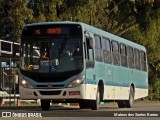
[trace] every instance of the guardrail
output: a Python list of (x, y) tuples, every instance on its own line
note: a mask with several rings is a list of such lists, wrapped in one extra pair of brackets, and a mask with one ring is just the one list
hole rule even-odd
[(11, 99), (9, 100), (13, 99), (16, 99), (17, 103), (17, 106), (21, 106), (20, 97), (20, 95), (18, 94), (1, 94), (0, 97), (0, 106), (2, 106), (3, 100), (6, 99)]

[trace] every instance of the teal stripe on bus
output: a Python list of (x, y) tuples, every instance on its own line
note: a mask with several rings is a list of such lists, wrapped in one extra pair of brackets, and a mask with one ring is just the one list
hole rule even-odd
[[(114, 81), (111, 82), (106, 80), (104, 84), (108, 86), (113, 86), (126, 87), (130, 87), (130, 84), (128, 83), (112, 82)], [(148, 89), (148, 85), (146, 84), (133, 84), (135, 85), (135, 89), (136, 88)], [(97, 85), (97, 81), (93, 79), (87, 78), (86, 79), (86, 84), (90, 84)]]

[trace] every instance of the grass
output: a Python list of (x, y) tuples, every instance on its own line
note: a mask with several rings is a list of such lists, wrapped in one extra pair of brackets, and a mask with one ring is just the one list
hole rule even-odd
[[(21, 106), (41, 106), (39, 105), (41, 104), (36, 101), (21, 101)], [(78, 103), (64, 103), (58, 104), (60, 103), (52, 103), (51, 106), (78, 106)], [(141, 103), (139, 104), (144, 103), (160, 103), (160, 101), (152, 101), (148, 100), (144, 99), (146, 100), (138, 99), (140, 100), (135, 100), (134, 103), (136, 104), (138, 104)], [(13, 101), (7, 101), (2, 105), (5, 106), (17, 106), (17, 103)], [(116, 102), (105, 102), (104, 105), (110, 105), (108, 106), (112, 105), (110, 106), (114, 105), (118, 105), (117, 104)]]
[[(21, 104), (21, 106), (39, 106), (39, 105), (36, 101), (34, 102), (26, 102), (22, 101)], [(17, 103), (12, 101), (13, 102), (6, 102), (2, 105), (5, 106), (17, 106)]]

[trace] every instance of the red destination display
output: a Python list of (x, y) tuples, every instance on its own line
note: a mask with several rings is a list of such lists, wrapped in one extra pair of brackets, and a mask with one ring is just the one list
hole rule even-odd
[(47, 34), (61, 34), (61, 28), (50, 28), (48, 29), (47, 30)]

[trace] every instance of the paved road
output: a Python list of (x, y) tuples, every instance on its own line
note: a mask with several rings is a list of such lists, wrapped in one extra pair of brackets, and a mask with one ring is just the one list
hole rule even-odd
[[(132, 109), (127, 108), (123, 109), (118, 108), (116, 104), (110, 104), (102, 105), (100, 110), (96, 111), (95, 111), (88, 109), (79, 109), (79, 107), (77, 106), (52, 106), (50, 110), (48, 111), (42, 111), (40, 107), (37, 106), (33, 107), (27, 107), (29, 106), (23, 107), (0, 107), (0, 116), (5, 116), (7, 111), (8, 113), (6, 114), (11, 114), (12, 117), (16, 117), (11, 120), (17, 120), (17, 117), (25, 117), (42, 116), (42, 120), (46, 117), (51, 117), (57, 120), (66, 120), (70, 119), (75, 120), (75, 119), (79, 120), (81, 119), (94, 120), (92, 119), (100, 120), (107, 119), (105, 118), (109, 117), (109, 119), (114, 119), (116, 116), (116, 119), (124, 118), (124, 120), (130, 117), (128, 117), (128, 116), (136, 118), (144, 119), (145, 120), (150, 118), (151, 119), (160, 119), (160, 102), (152, 103), (154, 102), (136, 102)], [(49, 120), (49, 118), (48, 118), (44, 120)], [(142, 117), (146, 117), (145, 119)], [(155, 116), (159, 115), (158, 116), (158, 117)], [(36, 119), (39, 120), (41, 119)]]

